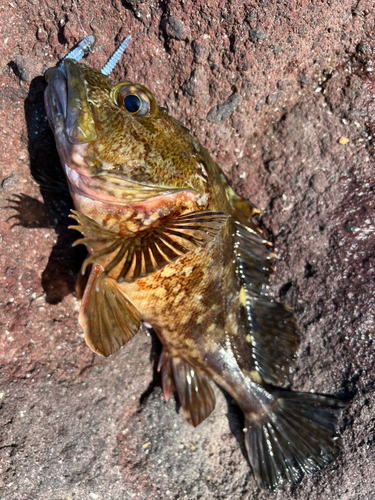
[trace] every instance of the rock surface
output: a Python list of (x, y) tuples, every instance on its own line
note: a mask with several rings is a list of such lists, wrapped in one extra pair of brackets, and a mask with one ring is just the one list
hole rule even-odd
[(96, 53), (88, 55), (87, 63), (99, 69), (128, 32), (134, 37), (113, 78), (142, 82), (154, 92), (162, 106), (192, 130), (223, 168), (236, 190), (262, 209), (260, 222), (279, 255), (272, 293), (295, 309), (301, 328), (301, 349), (290, 384), (293, 389), (335, 394), (352, 399), (339, 424), (344, 441), (343, 451), (329, 467), (270, 497), (279, 499), (360, 500), (375, 498), (374, 379), (375, 249), (374, 150), (375, 118), (374, 41), (375, 9), (373, 0), (292, 1), (261, 0), (179, 1), (126, 0), (100, 1), (13, 0), (0, 6), (1, 185), (0, 322), (0, 414), (1, 500), (230, 499), (269, 498), (257, 488), (243, 453), (241, 413), (216, 387), (217, 410), (195, 430), (186, 425), (174, 401), (164, 403), (155, 365), (161, 347), (145, 329), (110, 359), (97, 358), (85, 345), (77, 321), (78, 302), (74, 295), (74, 281), (83, 257), (82, 250), (70, 248), (75, 235), (67, 228), (70, 202), (65, 194), (42, 192), (31, 176), (42, 170), (57, 178), (59, 162), (43, 107), (43, 71), (63, 57), (72, 46), (90, 32), (97, 37)]

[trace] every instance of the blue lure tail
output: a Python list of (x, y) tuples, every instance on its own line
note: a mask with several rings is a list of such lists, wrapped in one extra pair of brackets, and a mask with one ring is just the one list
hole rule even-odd
[(68, 58), (73, 60), (78, 61), (85, 55), (94, 47), (96, 40), (94, 35), (89, 35), (79, 42), (75, 48), (66, 55), (64, 59)]
[(113, 54), (101, 70), (101, 73), (108, 76), (113, 70), (118, 63), (121, 57), (125, 51), (129, 44), (131, 39), (131, 35), (128, 35), (118, 48)]
[(76, 47), (71, 50), (58, 65), (59, 70), (65, 75), (64, 62), (67, 59), (71, 59), (78, 62), (81, 58), (89, 52), (94, 47), (96, 40), (94, 35), (88, 35), (76, 45)]
[[(66, 59), (71, 59), (78, 62), (80, 59), (90, 51), (91, 51), (95, 44), (96, 40), (94, 35), (88, 35), (76, 45), (76, 47), (67, 54), (63, 60), (58, 66), (61, 72), (65, 75), (65, 73), (63, 61)], [(129, 44), (132, 37), (133, 36), (129, 35), (123, 41), (104, 66), (101, 70), (101, 73), (107, 76), (113, 71)]]

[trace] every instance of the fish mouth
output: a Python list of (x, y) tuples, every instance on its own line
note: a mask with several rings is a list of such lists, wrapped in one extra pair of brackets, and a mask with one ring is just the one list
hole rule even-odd
[(97, 136), (94, 109), (87, 96), (87, 91), (85, 81), (85, 66), (70, 59), (66, 59), (56, 68), (49, 69), (46, 73), (45, 77), (48, 84), (45, 95), (45, 101), (48, 119), (54, 128), (56, 120), (63, 119), (66, 136), (71, 144), (82, 144), (94, 141)]
[(88, 168), (83, 159), (87, 148), (87, 144), (95, 140), (97, 136), (94, 110), (88, 99), (82, 66), (74, 61), (68, 59), (63, 61), (59, 67), (52, 68), (47, 71), (45, 77), (48, 84), (44, 96), (47, 117), (54, 133), (59, 153), (63, 161), (79, 172), (83, 168)]
[(59, 67), (52, 68), (47, 71), (45, 76), (47, 83), (44, 98), (47, 117), (53, 131), (59, 155), (68, 180), (72, 195), (77, 194), (83, 195), (95, 200), (99, 200), (118, 204), (122, 197), (121, 188), (113, 189), (107, 179), (102, 178), (98, 173), (98, 169), (89, 166), (85, 159), (89, 143), (96, 139), (97, 135), (95, 127), (95, 116), (92, 107), (88, 101), (82, 66), (74, 61), (68, 59), (61, 62)]
[(49, 69), (46, 73), (45, 77), (48, 84), (44, 96), (45, 106), (47, 117), (54, 134), (59, 155), (68, 180), (71, 191), (85, 194), (91, 198), (95, 197), (95, 192), (91, 189), (87, 189), (85, 181), (89, 181), (91, 176), (88, 174), (89, 168), (85, 160), (88, 144), (96, 138), (96, 131), (87, 133), (85, 138), (83, 133), (77, 134), (80, 128), (80, 112), (78, 100), (79, 96), (88, 104), (84, 83), (77, 80), (77, 70), (72, 74), (76, 81), (72, 81), (71, 62), (62, 61), (61, 66)]
[(108, 204), (121, 205), (129, 205), (133, 203), (146, 201), (152, 198), (158, 197), (176, 192), (190, 191), (179, 188), (174, 189), (163, 186), (148, 185), (127, 180), (120, 176), (104, 174), (90, 177), (81, 174), (74, 169), (65, 164), (65, 170), (69, 183), (71, 191), (76, 194), (82, 195), (96, 201), (104, 202)]

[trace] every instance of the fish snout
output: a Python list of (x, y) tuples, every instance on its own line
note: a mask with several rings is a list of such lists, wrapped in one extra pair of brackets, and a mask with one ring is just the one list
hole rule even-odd
[[(81, 65), (72, 59), (65, 59), (58, 68), (53, 68), (48, 70), (45, 77), (48, 84), (45, 94), (45, 101), (48, 118), (54, 130), (55, 135), (62, 132), (61, 126), (64, 126), (64, 133), (71, 144), (81, 144), (91, 142), (97, 138), (96, 126), (92, 107), (87, 97), (84, 75), (82, 73)], [(56, 125), (61, 125), (57, 130)]]
[(85, 161), (86, 150), (88, 141), (78, 141), (74, 133), (74, 128), (80, 126), (77, 122), (79, 118), (70, 104), (71, 98), (69, 95), (69, 81), (64, 72), (59, 68), (51, 68), (46, 73), (45, 77), (48, 84), (45, 91), (44, 98), (45, 106), (47, 117), (55, 137), (57, 148), (63, 165), (68, 165), (78, 172), (87, 173), (87, 165)]
[(51, 68), (46, 71), (45, 78), (48, 85), (47, 85), (44, 96), (45, 106), (48, 120), (54, 132), (60, 129), (61, 125), (65, 130), (65, 123), (67, 107), (67, 82), (65, 77), (61, 71), (57, 68)]

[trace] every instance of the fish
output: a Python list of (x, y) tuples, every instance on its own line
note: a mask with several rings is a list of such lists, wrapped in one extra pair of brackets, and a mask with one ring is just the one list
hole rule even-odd
[(45, 107), (75, 207), (71, 214), (82, 237), (74, 243), (86, 245), (88, 255), (82, 266), (82, 274), (90, 273), (81, 293), (79, 320), (88, 345), (97, 355), (110, 356), (133, 338), (143, 322), (151, 326), (163, 345), (158, 367), (161, 373), (162, 389), (167, 401), (172, 391), (177, 393), (185, 421), (195, 427), (204, 421), (215, 409), (215, 396), (210, 379), (222, 388), (237, 402), (244, 415), (244, 439), (249, 461), (259, 488), (273, 492), (286, 480), (297, 484), (307, 474), (321, 469), (334, 459), (343, 444), (336, 431), (337, 420), (346, 403), (336, 397), (310, 393), (294, 392), (284, 389), (300, 343), (299, 327), (293, 311), (276, 300), (269, 293), (270, 280), (274, 272), (272, 249), (255, 221), (256, 207), (234, 191), (224, 173), (190, 131), (159, 106), (152, 92), (142, 84), (129, 81), (113, 82), (109, 75), (115, 62), (105, 74), (67, 56), (59, 65), (46, 71)]

